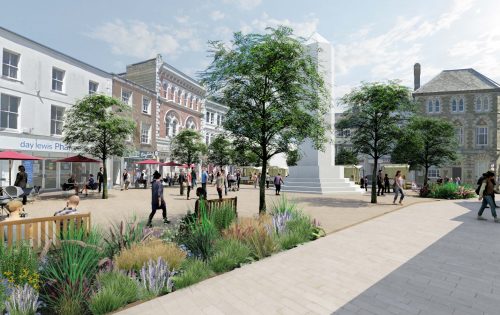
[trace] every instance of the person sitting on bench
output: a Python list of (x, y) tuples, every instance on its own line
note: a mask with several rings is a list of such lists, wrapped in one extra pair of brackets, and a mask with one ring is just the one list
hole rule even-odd
[(93, 174), (90, 174), (89, 177), (88, 182), (84, 187), (82, 190), (82, 193), (85, 192), (85, 196), (88, 196), (88, 189), (94, 190), (98, 187), (97, 186), (93, 177)]
[[(23, 214), (23, 206), (22, 201), (14, 200), (9, 202), (6, 206), (8, 213), (9, 211), (9, 216), (2, 222), (17, 221), (22, 220), (26, 217)], [(16, 242), (17, 238), (17, 230), (18, 226), (14, 225), (12, 228), (12, 242)], [(4, 241), (8, 243), (8, 229), (6, 225), (3, 232), (4, 234)], [(25, 235), (25, 225), (20, 225), (21, 231), (21, 236)]]
[(62, 184), (62, 190), (65, 191), (73, 189), (75, 190), (75, 194), (78, 195), (79, 189), (78, 184), (76, 184), (76, 182), (75, 175), (71, 175), (67, 182)]

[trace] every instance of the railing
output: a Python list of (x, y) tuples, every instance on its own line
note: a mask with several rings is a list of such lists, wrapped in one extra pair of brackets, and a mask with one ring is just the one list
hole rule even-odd
[(58, 216), (34, 218), (0, 222), (0, 244), (5, 243), (10, 247), (17, 242), (24, 241), (28, 242), (35, 249), (43, 248), (49, 242), (55, 245), (59, 245), (60, 241), (60, 237), (72, 229), (78, 229), (83, 228), (87, 231), (90, 231), (91, 225), (91, 220), (90, 213), (77, 214)]

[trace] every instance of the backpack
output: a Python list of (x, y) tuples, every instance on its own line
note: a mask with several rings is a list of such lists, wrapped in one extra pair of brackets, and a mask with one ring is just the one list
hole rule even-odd
[(484, 179), (483, 177), (480, 177), (478, 181), (477, 182), (477, 187), (475, 191), (476, 194), (479, 195), (480, 189)]

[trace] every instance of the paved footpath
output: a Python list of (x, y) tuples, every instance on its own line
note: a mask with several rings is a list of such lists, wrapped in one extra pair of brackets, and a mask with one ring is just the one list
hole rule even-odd
[(118, 314), (331, 314), (500, 314), (500, 224), (494, 224), (489, 213), (484, 214), (490, 220), (483, 222), (475, 220), (475, 213), (478, 203), (469, 201), (443, 201), (425, 204), (416, 204), (360, 224), (299, 247), (202, 282), (196, 285), (127, 309)]

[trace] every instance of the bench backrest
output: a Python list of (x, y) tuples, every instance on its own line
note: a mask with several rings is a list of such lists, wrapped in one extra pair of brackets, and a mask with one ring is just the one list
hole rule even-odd
[[(87, 232), (90, 231), (91, 223), (90, 213), (84, 213), (80, 214), (76, 214), (59, 216), (31, 218), (13, 221), (6, 221), (0, 222), (0, 244), (5, 243), (5, 236), (8, 238), (6, 242), (9, 247), (20, 241), (25, 241), (30, 243), (34, 249), (42, 248), (49, 242), (58, 245), (60, 241), (60, 235), (72, 228), (84, 228)], [(15, 241), (12, 240), (15, 236)]]
[(216, 199), (206, 200), (207, 210), (209, 213), (213, 207), (218, 206), (227, 206), (233, 208), (236, 215), (237, 215), (237, 197), (232, 197), (234, 198), (228, 198)]

